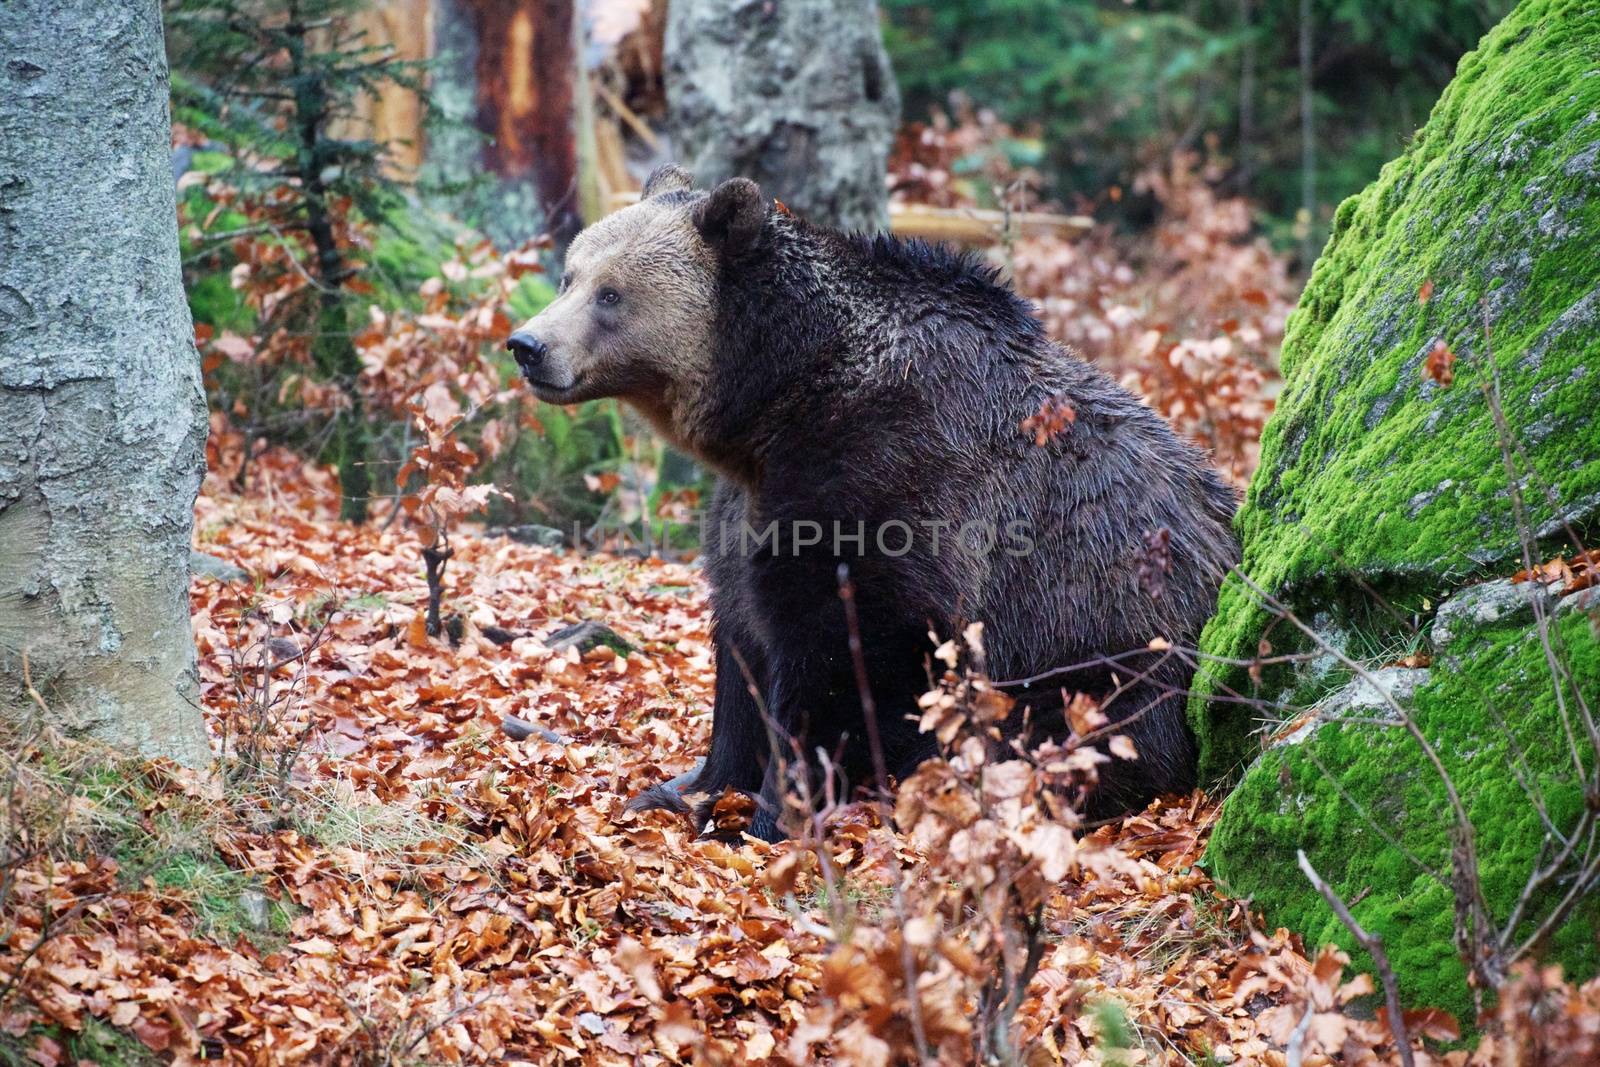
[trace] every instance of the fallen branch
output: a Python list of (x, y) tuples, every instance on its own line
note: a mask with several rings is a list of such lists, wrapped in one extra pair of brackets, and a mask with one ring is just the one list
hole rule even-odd
[[(947, 241), (973, 245), (984, 245), (998, 242), (1005, 233), (1070, 232), (1085, 232), (1094, 228), (1094, 220), (1084, 215), (1067, 215), (1043, 212), (1009, 212), (991, 209), (963, 208), (940, 208), (917, 204), (891, 204), (889, 208), (890, 230), (901, 237), (917, 237), (932, 241)], [(616, 192), (609, 197), (607, 205), (610, 211), (617, 211), (639, 201), (639, 192)]]
[(560, 734), (514, 715), (506, 714), (502, 720), (502, 731), (514, 740), (523, 740), (529, 737), (537, 737), (547, 742), (566, 745), (567, 739)]

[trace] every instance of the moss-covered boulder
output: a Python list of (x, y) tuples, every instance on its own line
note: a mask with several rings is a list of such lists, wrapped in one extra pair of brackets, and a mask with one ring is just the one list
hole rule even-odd
[[(1584, 807), (1544, 647), (1534, 622), (1531, 592), (1544, 600), (1554, 645), (1590, 708), (1600, 712), (1600, 589), (1558, 599), (1534, 583), (1518, 588), (1503, 580), (1464, 590), (1448, 627), (1436, 623), (1433, 668), (1379, 668), (1338, 688), (1269, 745), (1228, 800), (1206, 856), (1207, 867), (1230, 892), (1249, 896), (1271, 923), (1296, 929), (1311, 946), (1334, 941), (1354, 954), (1358, 947), (1295, 866), (1299, 849), (1352, 906), (1358, 922), (1383, 935), (1404, 996), (1412, 1004), (1444, 1007), (1470, 1022), (1472, 1004), (1465, 968), (1454, 945), (1454, 900), (1451, 887), (1452, 820), (1441, 779), (1398, 723), (1397, 707), (1406, 711), (1429, 738), (1462, 798), (1472, 821), (1486, 895), (1498, 921), (1508, 916), (1547, 838), (1543, 817), (1560, 827), (1572, 827)], [(1574, 976), (1600, 973), (1600, 898), (1595, 898), (1563, 926), (1546, 951)], [(1532, 913), (1542, 918), (1555, 898), (1546, 893)], [(1571, 685), (1562, 689), (1575, 720)], [(1527, 790), (1541, 798), (1542, 816)]]
[[(1561, 548), (1569, 529), (1600, 542), (1600, 5), (1588, 0), (1525, 0), (1467, 56), (1424, 128), (1372, 186), (1340, 207), (1329, 243), (1289, 324), (1283, 352), (1284, 392), (1263, 437), (1262, 462), (1238, 519), (1248, 580), (1229, 578), (1201, 645), (1208, 658), (1190, 707), (1206, 781), (1243, 782), (1227, 803), (1208, 860), (1229, 886), (1314, 940), (1334, 934), (1333, 919), (1295, 870), (1298, 846), (1388, 941), (1414, 998), (1464, 1007), (1465, 987), (1454, 959), (1449, 898), (1405, 854), (1448, 868), (1438, 782), (1404, 731), (1354, 723), (1340, 708), (1351, 674), (1334, 654), (1249, 668), (1253, 657), (1315, 651), (1316, 643), (1262, 601), (1259, 588), (1346, 656), (1373, 670), (1429, 648), (1417, 635), (1441, 603), (1472, 583), (1519, 568), (1525, 531), (1541, 554)], [(1502, 713), (1528, 732), (1530, 773), (1560, 804), (1571, 761), (1543, 746), (1559, 733), (1549, 668), (1540, 669), (1530, 615), (1513, 624), (1458, 609), (1457, 628), (1476, 635), (1468, 646), (1447, 640), (1426, 680), (1414, 679), (1417, 715), (1464, 781), (1494, 895), (1509, 892), (1543, 841), (1495, 730)], [(1568, 610), (1560, 630), (1590, 673), (1574, 677), (1593, 688), (1600, 682), (1587, 615)], [(1298, 733), (1298, 745), (1271, 744), (1277, 724), (1309, 706), (1336, 722)], [(1453, 383), (1428, 372), (1429, 356), (1441, 341), (1456, 357)], [(1498, 430), (1487, 393), (1496, 393), (1505, 431)], [(1592, 954), (1565, 957), (1593, 972)]]
[[(1510, 430), (1538, 474), (1523, 492), (1533, 526), (1550, 535), (1559, 517), (1591, 523), (1600, 509), (1600, 9), (1588, 0), (1526, 0), (1461, 61), (1457, 76), (1405, 154), (1388, 165), (1373, 185), (1340, 206), (1331, 238), (1288, 325), (1282, 358), (1285, 388), (1263, 436), (1262, 461), (1238, 520), (1247, 575), (1291, 604), (1323, 611), (1371, 604), (1353, 579), (1379, 584), (1414, 606), (1518, 554), (1518, 536), (1500, 445), (1481, 388), (1493, 359)], [(1206, 779), (1228, 779), (1258, 751), (1249, 707), (1208, 704), (1204, 698), (1225, 689), (1252, 689), (1244, 670), (1204, 671), (1193, 707)], [(1292, 643), (1241, 581), (1230, 580), (1202, 641), (1205, 651), (1234, 659), (1253, 656), (1264, 632), (1275, 646)], [(1446, 389), (1424, 375), (1426, 356), (1440, 339), (1456, 353), (1455, 382)]]

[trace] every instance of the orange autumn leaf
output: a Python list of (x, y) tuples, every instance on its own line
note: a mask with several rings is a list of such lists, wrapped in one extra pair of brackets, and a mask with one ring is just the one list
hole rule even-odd
[(1427, 377), (1444, 388), (1450, 386), (1453, 381), (1453, 365), (1457, 358), (1455, 354), (1441, 338), (1435, 341), (1429, 351), (1424, 364), (1424, 372)]

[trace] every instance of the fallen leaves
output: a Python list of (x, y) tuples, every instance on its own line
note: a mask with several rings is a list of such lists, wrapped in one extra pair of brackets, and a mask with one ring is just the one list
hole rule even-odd
[(1552, 586), (1562, 597), (1600, 585), (1600, 548), (1576, 553), (1573, 557), (1557, 556), (1532, 568), (1520, 571), (1512, 576), (1511, 581), (1518, 584), (1529, 581), (1535, 581)]
[[(958, 742), (951, 761), (927, 764), (898, 789), (895, 832), (869, 804), (842, 804), (828, 814), (826, 838), (771, 846), (736, 836), (753, 810), (747, 796), (719, 797), (712, 818), (730, 840), (702, 840), (680, 816), (625, 811), (628, 796), (690, 766), (708, 738), (713, 670), (705, 599), (690, 570), (673, 564), (565, 554), (462, 533), (455, 540), (453, 602), (466, 620), (459, 648), (416, 628), (425, 594), (418, 545), (407, 535), (334, 522), (330, 476), (271, 450), (253, 461), (265, 494), (238, 499), (213, 477), (198, 510), (206, 548), (250, 572), (250, 588), (197, 579), (192, 596), (206, 717), (219, 738), (251, 713), (231, 680), (230, 651), (245, 639), (300, 655), (303, 667), (270, 676), (275, 691), (292, 691), (284, 738), (310, 726), (286, 823), (240, 789), (219, 792), (216, 778), (157, 770), (147, 820), (181, 799), (213, 810), (215, 849), (290, 917), (280, 935), (205, 933), (192, 894), (128, 882), (102, 854), (20, 866), (0, 916), (0, 984), (17, 974), (17, 994), (0, 1005), (0, 1031), (29, 1038), (36, 1063), (68, 1062), (60, 1036), (98, 1018), (178, 1063), (359, 1063), (398, 1055), (436, 1063), (901, 1063), (914, 1053), (913, 1005), (934, 1060), (971, 1063), (997, 959), (1018, 959), (998, 918), (1019, 898), (1041, 916), (1037, 971), (1015, 1008), (1013, 1033), (1028, 1064), (1111, 1062), (1093, 1005), (1114, 1000), (1141, 1042), (1118, 1062), (1278, 1064), (1305, 1013), (1304, 1062), (1381, 1063), (1393, 1054), (1385, 1027), (1346, 1009), (1368, 986), (1333, 952), (1311, 959), (1287, 932), (1261, 933), (1244, 905), (1224, 898), (1196, 865), (1216, 811), (1199, 795), (1085, 834), (1063, 818), (1046, 783), (1093, 773), (1092, 748), (1048, 752), (1035, 766), (979, 743), (1010, 703), (974, 680), (930, 694), (924, 722)], [(1526, 992), (1573, 1048), (1593, 1047), (1600, 985), (1578, 991), (1535, 973)], [(484, 629), (543, 636), (580, 618), (603, 618), (638, 648), (551, 651), (534, 635), (497, 643)], [(1087, 734), (1108, 724), (1086, 697), (1068, 715)], [(1414, 1013), (1417, 1034), (1449, 1041), (1450, 1019)], [(499, 728), (505, 716), (544, 729), (514, 741)], [(66, 918), (29, 956), (47, 914)], [(1566, 562), (1573, 578), (1593, 572), (1595, 559)], [(1465, 1051), (1418, 1062), (1463, 1064)]]
[(1453, 382), (1453, 366), (1457, 357), (1444, 340), (1440, 339), (1434, 342), (1425, 359), (1424, 366), (1424, 375), (1442, 387), (1449, 387)]
[(1049, 397), (1042, 402), (1038, 411), (1021, 422), (1020, 428), (1024, 435), (1032, 437), (1036, 447), (1042, 447), (1057, 436), (1065, 432), (1076, 420), (1076, 409), (1065, 397)]

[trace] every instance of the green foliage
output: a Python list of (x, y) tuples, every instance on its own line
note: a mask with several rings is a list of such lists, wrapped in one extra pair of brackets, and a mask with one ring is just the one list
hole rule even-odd
[[(270, 232), (286, 245), (314, 292), (288, 306), (275, 328), (309, 334), (315, 370), (344, 393), (347, 402), (333, 413), (323, 450), (339, 471), (345, 518), (364, 521), (371, 492), (371, 433), (357, 381), (362, 367), (352, 341), (353, 312), (347, 292), (361, 268), (344, 228), (357, 218), (381, 223), (404, 202), (389, 172), (390, 144), (341, 131), (355, 128), (358, 102), (394, 84), (412, 90), (426, 103), (422, 65), (397, 59), (389, 47), (372, 45), (351, 18), (366, 5), (360, 0), (176, 0), (167, 7), (169, 53), (183, 57), (184, 65), (173, 78), (175, 117), (222, 145), (233, 164), (226, 172), (230, 184), (247, 198), (255, 210), (243, 212), (248, 228)], [(227, 315), (227, 306), (205, 309)], [(205, 294), (215, 304), (220, 293)]]
[[(1591, 416), (1600, 360), (1592, 260), (1599, 233), (1600, 79), (1588, 75), (1600, 62), (1600, 15), (1585, 3), (1529, 0), (1469, 54), (1423, 130), (1372, 186), (1340, 207), (1332, 236), (1291, 319), (1282, 353), (1285, 387), (1262, 437), (1262, 460), (1235, 525), (1244, 543), (1244, 573), (1303, 611), (1345, 615), (1366, 598), (1355, 578), (1389, 598), (1439, 598), (1477, 574), (1517, 556), (1519, 537), (1500, 442), (1482, 389), (1497, 382), (1523, 485), (1530, 527), (1550, 543), (1563, 535), (1557, 513), (1582, 527), (1600, 515), (1600, 423)], [(1190, 714), (1202, 744), (1202, 774), (1212, 781), (1235, 774), (1252, 753), (1250, 709), (1207, 703), (1207, 696), (1227, 690), (1272, 695), (1234, 667), (1212, 667), (1198, 675)], [(1203, 633), (1202, 650), (1223, 657), (1252, 657), (1263, 635), (1281, 652), (1297, 647), (1290, 627), (1277, 625), (1241, 580), (1225, 582), (1216, 615)], [(1444, 388), (1422, 373), (1427, 352), (1441, 338), (1460, 356), (1453, 385)], [(1426, 304), (1417, 299), (1425, 279), (1436, 284)]]
[(888, 0), (889, 20), (885, 34), (910, 117), (920, 117), (958, 90), (1016, 123), (1041, 122), (1064, 188), (1097, 191), (1115, 180), (1129, 181), (1138, 162), (1133, 155), (1161, 141), (1172, 143), (1182, 125), (1199, 116), (1220, 125), (1225, 113), (1207, 83), (1220, 75), (1222, 59), (1238, 49), (1237, 33), (1214, 33), (1184, 16), (1126, 6), (1055, 0), (933, 4)]
[[(1106, 1052), (1136, 1048), (1139, 1042), (1130, 1025), (1125, 1007), (1119, 1002), (1111, 999), (1104, 999), (1095, 1003), (1091, 1009), (1095, 1024), (1098, 1048)], [(1116, 1062), (1116, 1056), (1111, 1056), (1112, 1062)]]
[(529, 400), (523, 402), (538, 405), (535, 415), (542, 432), (520, 434), (510, 449), (487, 467), (487, 479), (515, 487), (515, 505), (496, 502), (490, 516), (497, 521), (529, 520), (567, 529), (572, 522), (590, 524), (598, 518), (605, 499), (588, 489), (584, 476), (616, 470), (627, 455), (620, 409), (614, 400), (593, 401), (567, 409)]
[[(959, 91), (1013, 123), (1039, 125), (1060, 190), (1095, 195), (1112, 183), (1128, 184), (1144, 163), (1210, 138), (1238, 164), (1233, 179), (1281, 219), (1294, 215), (1300, 196), (1298, 5), (1294, 0), (1213, 0), (1199, 4), (1172, 0), (1008, 0), (1004, 2), (885, 0), (885, 36), (910, 118), (920, 118)], [(1507, 1), (1448, 0), (1437, 5), (1318, 0), (1313, 4), (1318, 182), (1322, 202), (1332, 204), (1364, 185), (1407, 137), (1450, 76), (1454, 61), (1511, 6)]]
[[(241, 188), (270, 192), (293, 184), (300, 194), (285, 203), (280, 228), (317, 226), (317, 215), (333, 212), (335, 201), (347, 200), (367, 219), (382, 219), (399, 204), (399, 185), (387, 172), (392, 145), (360, 136), (356, 118), (359, 101), (395, 84), (413, 90), (426, 104), (425, 64), (397, 59), (389, 46), (372, 44), (352, 17), (371, 5), (364, 0), (170, 0), (166, 7), (169, 53), (179, 59), (173, 81), (175, 119), (193, 127), (228, 149), (232, 176)], [(341, 126), (359, 133), (340, 135)]]

